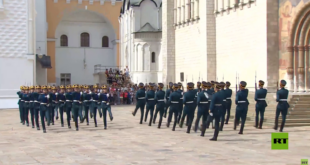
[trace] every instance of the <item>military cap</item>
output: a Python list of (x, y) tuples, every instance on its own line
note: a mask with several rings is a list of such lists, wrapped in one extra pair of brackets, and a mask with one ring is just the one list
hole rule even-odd
[(83, 85), (79, 85), (79, 88), (83, 88)]
[(216, 82), (212, 81), (211, 80), (211, 84), (214, 84)]
[(282, 86), (286, 86), (286, 84), (287, 84), (285, 80), (281, 80), (280, 82)]
[(28, 86), (23, 86), (25, 87), (22, 89), (27, 90), (30, 88)]
[(188, 84), (187, 82), (187, 86), (189, 89), (193, 89), (194, 87), (194, 83), (190, 82)]
[(20, 90), (23, 90), (24, 86), (20, 86)]
[(42, 88), (38, 85), (34, 87), (36, 88), (34, 89), (40, 89)]
[(259, 85), (264, 85), (265, 82), (261, 80), (259, 80)]
[(214, 88), (218, 89), (222, 89), (221, 88), (220, 84), (219, 86), (218, 83), (215, 83)]
[(198, 80), (197, 85), (201, 85), (201, 81), (200, 83)]
[(182, 83), (180, 82), (179, 81), (178, 86), (182, 86)]
[(88, 85), (84, 85), (83, 87), (84, 89), (88, 89), (90, 87)]
[(164, 84), (162, 83), (158, 83), (158, 86), (161, 88), (165, 87), (164, 86)]
[(52, 86), (51, 88), (52, 90), (56, 90), (56, 86)]
[(224, 88), (226, 84), (223, 82), (221, 82), (219, 83), (221, 88)]
[(180, 88), (179, 87), (179, 86), (176, 82), (174, 85), (173, 83), (173, 88), (176, 89)]
[(60, 85), (59, 89), (60, 88), (61, 89), (65, 89), (65, 86), (64, 85)]
[(30, 86), (29, 89), (34, 89), (34, 86)]
[(66, 89), (70, 89), (71, 87), (71, 85), (68, 85), (67, 84)]
[(108, 87), (105, 85), (104, 85), (100, 88), (105, 89)]
[(203, 81), (202, 84), (203, 87), (207, 87), (207, 82)]
[(149, 82), (149, 87), (154, 87), (155, 85), (156, 84), (150, 83)]
[(98, 85), (93, 85), (93, 88), (96, 89), (98, 88)]
[(47, 89), (47, 86), (43, 85), (42, 87), (41, 85), (41, 89)]
[(232, 84), (228, 81), (226, 81), (226, 86), (230, 86)]
[(144, 84), (143, 83), (139, 83), (139, 87), (142, 88), (144, 87)]
[(49, 85), (48, 84), (47, 89), (51, 89), (51, 86)]
[(245, 81), (241, 81), (240, 84), (242, 87), (246, 87), (247, 83)]
[(173, 86), (173, 83), (171, 82), (169, 82), (169, 86)]

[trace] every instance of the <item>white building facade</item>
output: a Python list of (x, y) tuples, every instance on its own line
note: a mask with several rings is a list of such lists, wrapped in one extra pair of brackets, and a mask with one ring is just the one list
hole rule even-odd
[(0, 63), (0, 75), (1, 79), (0, 84), (0, 109), (11, 108), (17, 108), (18, 97), (16, 93), (21, 85), (34, 85), (36, 82), (36, 78), (35, 43), (35, 4), (34, 0), (21, 1), (19, 0), (1, 0), (0, 3)]
[(120, 49), (121, 55), (120, 61), (121, 65), (125, 67), (128, 66), (130, 73), (131, 79), (133, 83), (144, 82), (162, 82), (162, 68), (163, 70), (161, 51), (161, 41), (162, 35), (161, 31), (162, 27), (162, 22), (161, 17), (162, 9), (161, 11), (162, 1), (160, 0), (124, 0), (123, 6), (121, 10), (121, 14), (119, 18), (120, 26), (120, 41), (121, 45)]

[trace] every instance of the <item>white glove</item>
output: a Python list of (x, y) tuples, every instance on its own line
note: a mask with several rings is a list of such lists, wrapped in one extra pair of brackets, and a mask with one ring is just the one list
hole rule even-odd
[(107, 94), (107, 97), (109, 97), (109, 94)]
[(92, 92), (89, 92), (89, 94), (92, 94)]
[(55, 93), (56, 97), (58, 94), (59, 93)]
[(50, 97), (50, 95), (45, 96), (49, 99)]
[(213, 113), (209, 113), (210, 116), (213, 116)]
[(80, 92), (80, 96), (81, 95), (84, 93)]
[(205, 97), (208, 98), (209, 98), (207, 93), (204, 93)]
[(183, 92), (180, 94), (183, 95)]
[(109, 103), (105, 104), (108, 105), (109, 105)]
[(100, 96), (100, 93), (98, 93), (98, 96)]

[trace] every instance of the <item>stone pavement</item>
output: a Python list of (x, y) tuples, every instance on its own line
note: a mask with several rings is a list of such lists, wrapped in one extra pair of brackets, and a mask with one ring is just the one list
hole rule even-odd
[(213, 130), (208, 130), (205, 137), (200, 137), (198, 133), (186, 134), (186, 128), (178, 128), (173, 133), (170, 128), (165, 127), (164, 121), (162, 129), (157, 129), (157, 125), (149, 127), (146, 123), (139, 125), (139, 111), (136, 117), (131, 116), (131, 112), (134, 106), (112, 106), (114, 118), (113, 122), (108, 121), (108, 129), (104, 130), (102, 119), (98, 118), (99, 126), (95, 128), (92, 121), (88, 127), (85, 123), (80, 124), (80, 131), (70, 130), (66, 127), (60, 127), (59, 119), (54, 126), (48, 127), (46, 134), (26, 126), (19, 123), (19, 117), (18, 110), (14, 109), (10, 110), (0, 110), (0, 165), (4, 164), (13, 165), (18, 164), (27, 165), (50, 164), (75, 165), (80, 164), (91, 165), (128, 165), (132, 164), (151, 165), (204, 165), (208, 164), (215, 165), (249, 165), (261, 164), (280, 165), (295, 165), (300, 164), (300, 159), (310, 159), (310, 127), (289, 128), (285, 128), (285, 131), (289, 132), (289, 150), (271, 150), (271, 132), (275, 131), (271, 129), (258, 130), (248, 126), (245, 127), (244, 135), (237, 135), (238, 131), (232, 131), (232, 123), (224, 126), (224, 132), (220, 132), (218, 142), (213, 142), (209, 141), (213, 134)]

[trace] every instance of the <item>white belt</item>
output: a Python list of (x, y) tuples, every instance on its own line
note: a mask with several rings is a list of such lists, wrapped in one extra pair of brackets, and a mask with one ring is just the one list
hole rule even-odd
[(179, 98), (182, 99), (183, 101), (183, 98)]
[(90, 100), (85, 100), (82, 102), (88, 102)]
[(246, 103), (246, 101), (238, 101), (238, 103)]
[(79, 100), (73, 100), (73, 102), (79, 102)]
[(37, 102), (39, 101), (35, 101), (33, 102)]
[(28, 103), (30, 101), (25, 101), (23, 102)]
[(34, 101), (30, 101), (28, 102), (32, 102)]
[(98, 102), (98, 100), (91, 100), (94, 102)]
[(209, 102), (207, 101), (203, 102), (199, 102), (202, 104), (207, 104)]
[(287, 99), (281, 99), (278, 101), (287, 101)]
[(141, 98), (137, 98), (140, 99), (145, 99), (145, 97), (139, 97)]
[(66, 100), (66, 102), (73, 102), (70, 100)]
[(25, 100), (20, 100), (23, 101)]
[(180, 103), (177, 101), (171, 101), (171, 103)]
[(265, 98), (259, 98), (256, 100), (265, 100)]
[(56, 102), (56, 100), (51, 100), (54, 102)]
[(185, 102), (188, 103), (194, 103), (194, 101), (187, 101), (189, 102)]
[(222, 104), (215, 104), (215, 106), (222, 106)]
[(166, 101), (163, 99), (159, 99), (161, 100), (157, 100), (160, 101)]
[(147, 99), (150, 100), (154, 100), (152, 97), (151, 99)]
[(226, 99), (222, 100), (225, 101), (226, 101)]
[(231, 97), (227, 97), (229, 98), (225, 98), (227, 99), (231, 99)]
[(64, 100), (59, 100), (60, 102), (64, 102)]
[(46, 105), (48, 103), (39, 103), (42, 105)]
[(102, 101), (102, 103), (106, 103), (106, 101)]

